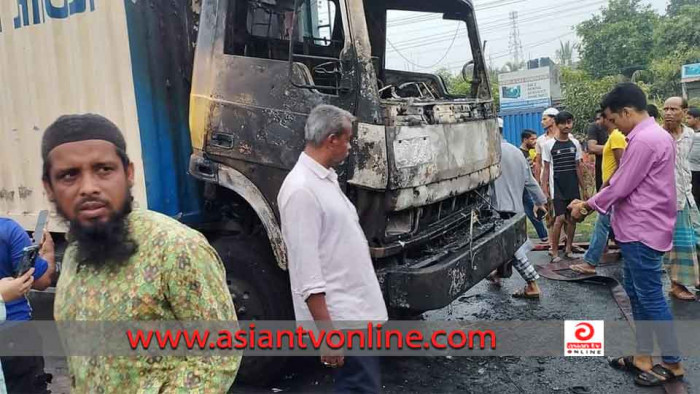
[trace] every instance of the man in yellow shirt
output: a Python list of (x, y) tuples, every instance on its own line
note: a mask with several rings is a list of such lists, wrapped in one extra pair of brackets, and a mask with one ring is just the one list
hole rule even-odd
[[(611, 226), (610, 215), (599, 214), (594, 229), (590, 242), (589, 248), (584, 255), (583, 262), (569, 266), (574, 271), (586, 274), (596, 274), (596, 267), (600, 261), (607, 245)], [(608, 186), (610, 180), (618, 168), (621, 159), (627, 144), (626, 137), (610, 123), (607, 119), (602, 119), (603, 125), (609, 132), (609, 137), (603, 148), (602, 159), (602, 183), (601, 190)]]

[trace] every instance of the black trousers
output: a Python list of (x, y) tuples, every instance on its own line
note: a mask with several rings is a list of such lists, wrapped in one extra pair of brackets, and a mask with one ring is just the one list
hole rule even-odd
[[(39, 394), (50, 393), (47, 387), (51, 380), (52, 376), (44, 372), (44, 361), (43, 357), (35, 356), (30, 357), (24, 356), (0, 357), (4, 375), (6, 387), (8, 394)], [(24, 332), (25, 337), (33, 343), (42, 343), (42, 339), (36, 329), (29, 325), (25, 325)]]
[(692, 193), (696, 202), (696, 206), (697, 204), (700, 208), (700, 171), (692, 171)]
[(346, 356), (344, 362), (344, 366), (339, 368), (335, 372), (334, 393), (363, 393), (372, 394), (381, 392), (381, 380), (380, 357), (356, 357)]

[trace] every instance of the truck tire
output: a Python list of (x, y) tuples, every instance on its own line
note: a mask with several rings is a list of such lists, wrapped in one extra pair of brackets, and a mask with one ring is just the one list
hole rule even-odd
[[(279, 268), (266, 238), (242, 235), (216, 237), (212, 244), (222, 259), (226, 269), (226, 281), (236, 309), (238, 320), (293, 320), (294, 316), (288, 277), (287, 273)], [(280, 377), (286, 371), (287, 357), (260, 357), (244, 356), (235, 382), (250, 384), (262, 384), (260, 376), (266, 376), (265, 383), (269, 383)]]

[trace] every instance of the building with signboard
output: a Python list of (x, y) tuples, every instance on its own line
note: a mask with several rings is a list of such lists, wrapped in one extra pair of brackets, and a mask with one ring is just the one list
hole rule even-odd
[(558, 66), (552, 62), (540, 62), (539, 65), (546, 64), (548, 65), (509, 73), (499, 74), (498, 80), (500, 99), (500, 109), (499, 114), (504, 120), (504, 136), (506, 140), (516, 145), (520, 145), (520, 133), (525, 129), (535, 130), (539, 135), (543, 132), (540, 123), (542, 113), (546, 108), (560, 105), (562, 98), (562, 93)]
[(683, 91), (683, 96), (689, 99), (700, 98), (700, 63), (693, 64), (682, 65), (682, 79), (681, 79)]

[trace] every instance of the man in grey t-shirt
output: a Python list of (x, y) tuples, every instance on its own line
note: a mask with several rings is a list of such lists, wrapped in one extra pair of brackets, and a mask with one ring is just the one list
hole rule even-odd
[[(522, 193), (529, 193), (535, 205), (534, 211), (546, 212), (544, 205), (547, 200), (539, 185), (534, 178), (530, 168), (520, 149), (502, 139), (501, 146), (501, 175), (494, 183), (491, 195), (491, 202), (495, 209), (505, 218), (524, 212)], [(528, 239), (516, 252), (513, 259), (513, 266), (527, 283), (526, 287), (512, 295), (517, 298), (540, 299), (540, 290), (536, 281), (539, 277), (535, 269), (528, 259), (527, 254), (533, 248), (531, 243)], [(498, 284), (500, 279), (494, 271), (488, 278), (491, 282)]]

